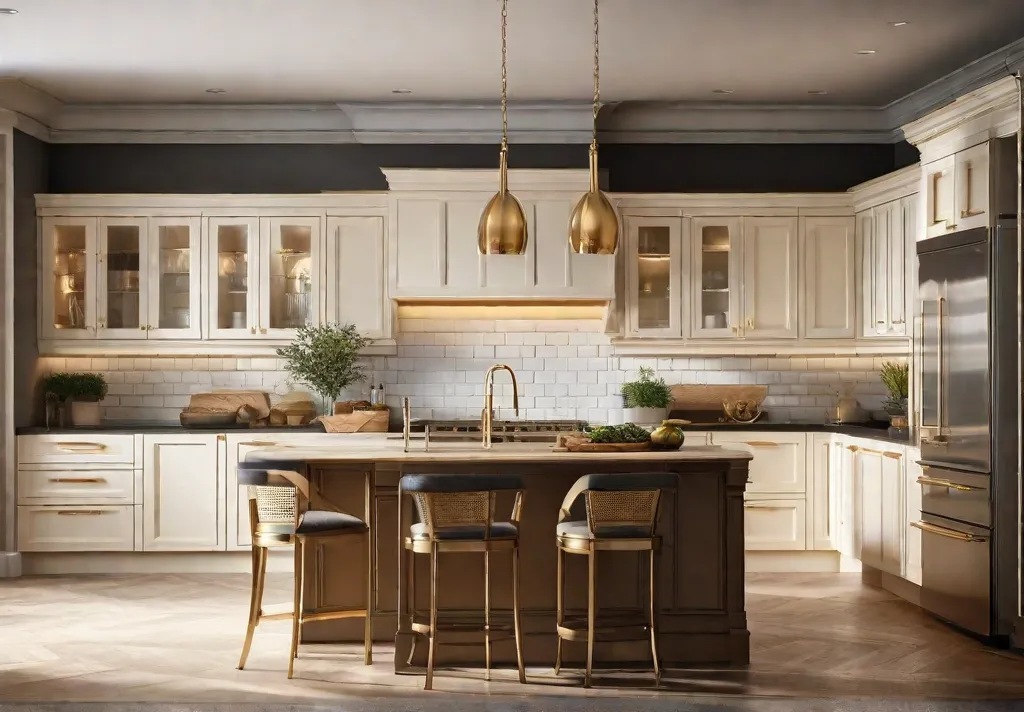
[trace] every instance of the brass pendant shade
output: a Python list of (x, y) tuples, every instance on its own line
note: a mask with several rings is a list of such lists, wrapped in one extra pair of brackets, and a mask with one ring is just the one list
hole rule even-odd
[(507, 143), (507, 0), (502, 0), (501, 29), (502, 46), (501, 87), (502, 140), (499, 158), (499, 190), (490, 200), (482, 212), (478, 227), (478, 250), (481, 255), (495, 254), (520, 255), (526, 252), (528, 236), (525, 212), (521, 202), (508, 190), (507, 161), (508, 148)]
[(598, 0), (594, 0), (594, 82), (593, 137), (589, 151), (590, 189), (579, 201), (571, 213), (569, 224), (569, 240), (572, 251), (579, 254), (614, 254), (617, 248), (619, 233), (619, 221), (611, 202), (598, 186), (597, 118), (600, 104), (599, 63), (599, 23)]

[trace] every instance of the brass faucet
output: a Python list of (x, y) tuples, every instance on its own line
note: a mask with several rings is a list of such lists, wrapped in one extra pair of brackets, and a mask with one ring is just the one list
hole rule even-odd
[(512, 378), (513, 392), (513, 406), (517, 417), (519, 413), (517, 380), (513, 370), (510, 366), (503, 364), (496, 364), (488, 369), (485, 376), (485, 403), (482, 418), (482, 444), (485, 449), (490, 449), (492, 444), (491, 437), (493, 426), (493, 393), (494, 389), (493, 376), (494, 372), (500, 370), (507, 370)]

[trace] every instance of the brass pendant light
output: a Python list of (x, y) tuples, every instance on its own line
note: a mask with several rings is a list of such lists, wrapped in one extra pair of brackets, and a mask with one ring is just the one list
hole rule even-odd
[(483, 210), (478, 227), (478, 249), (480, 254), (501, 254), (522, 255), (526, 250), (528, 238), (525, 212), (521, 203), (508, 189), (507, 162), (507, 41), (506, 33), (507, 19), (507, 0), (502, 0), (501, 25), (502, 54), (501, 59), (501, 100), (502, 138), (499, 159), (499, 190), (491, 199)]
[(579, 201), (571, 214), (569, 224), (569, 240), (572, 251), (579, 254), (613, 254), (617, 248), (619, 229), (618, 219), (611, 203), (598, 186), (597, 119), (600, 106), (599, 59), (599, 21), (598, 0), (594, 0), (594, 79), (593, 138), (589, 149), (590, 189)]

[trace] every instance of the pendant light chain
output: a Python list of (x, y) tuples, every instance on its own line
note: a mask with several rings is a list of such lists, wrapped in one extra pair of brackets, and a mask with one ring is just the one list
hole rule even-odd
[(599, 0), (594, 0), (594, 18), (593, 22), (594, 30), (594, 71), (593, 126), (593, 134), (592, 138), (594, 147), (597, 143), (597, 124), (600, 98), (599, 47), (599, 10), (598, 8)]
[(501, 27), (501, 105), (502, 127), (502, 148), (507, 148), (507, 0), (502, 0)]

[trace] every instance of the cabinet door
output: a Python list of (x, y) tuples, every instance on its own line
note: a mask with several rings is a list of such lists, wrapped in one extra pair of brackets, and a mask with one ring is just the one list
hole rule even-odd
[(838, 446), (837, 458), (839, 465), (839, 474), (840, 487), (837, 494), (839, 501), (838, 511), (839, 515), (839, 550), (843, 555), (860, 560), (861, 550), (859, 512), (860, 513), (858, 479), (856, 469), (857, 462), (854, 456), (855, 446), (845, 445)]
[(326, 262), (326, 273), (329, 277), (326, 281), (326, 318), (328, 322), (352, 323), (368, 338), (380, 339), (390, 337), (388, 325), (390, 307), (385, 288), (384, 245), (384, 219), (380, 217), (329, 217), (327, 221)]
[(798, 261), (797, 257), (798, 233), (797, 218), (744, 218), (743, 239), (743, 315), (740, 331), (748, 338), (797, 338), (797, 311)]
[(626, 226), (628, 271), (626, 279), (627, 291), (627, 327), (630, 335), (636, 337), (678, 337), (682, 335), (681, 318), (683, 306), (682, 291), (682, 230), (683, 220), (676, 218), (625, 217), (624, 221)]
[(883, 458), (879, 455), (857, 448), (854, 452), (854, 464), (855, 484), (857, 491), (859, 518), (860, 559), (864, 564), (880, 570), (884, 569), (883, 538)]
[(201, 290), (200, 219), (195, 217), (176, 218), (149, 218), (149, 254), (146, 278), (148, 289), (148, 338), (153, 339), (201, 339)]
[(225, 549), (225, 512), (224, 465), (220, 461), (217, 435), (170, 434), (144, 436), (143, 477), (143, 551), (211, 551)]
[(889, 247), (890, 249), (888, 283), (889, 335), (896, 336), (909, 336), (907, 321), (909, 307), (912, 302), (908, 302), (908, 254), (916, 254), (916, 242), (915, 238), (917, 221), (917, 196), (911, 196), (898, 201), (896, 219), (891, 235)]
[(783, 500), (750, 500), (744, 501), (745, 550), (802, 550), (806, 549), (805, 532), (806, 505), (803, 499)]
[(257, 287), (259, 280), (258, 263), (259, 241), (259, 221), (255, 218), (208, 218), (208, 248), (209, 272), (208, 286), (209, 336), (215, 339), (255, 338), (257, 334), (259, 311)]
[(894, 231), (899, 230), (898, 213), (899, 204), (898, 200), (873, 209), (871, 237), (863, 242), (865, 286), (865, 321), (864, 328), (865, 336), (891, 336), (890, 292), (889, 278), (892, 271), (891, 262), (893, 250), (891, 245), (894, 240)]
[(925, 237), (929, 238), (941, 235), (957, 228), (955, 216), (955, 156), (950, 156), (923, 166), (923, 174), (925, 201)]
[(955, 154), (954, 158), (956, 225), (957, 230), (966, 230), (981, 227), (986, 227), (989, 223), (990, 167), (989, 146), (987, 142)]
[(919, 463), (920, 457), (920, 452), (916, 450), (908, 450), (905, 465), (903, 469), (904, 479), (904, 512), (902, 525), (904, 534), (904, 551), (903, 572), (904, 578), (920, 586), (922, 581), (921, 546), (921, 530), (911, 526), (911, 522), (920, 521), (922, 502), (922, 487), (917, 481), (924, 473)]
[(692, 256), (689, 280), (693, 286), (692, 290), (693, 315), (691, 323), (691, 333), (694, 338), (711, 338), (734, 337), (741, 335), (740, 319), (741, 303), (741, 254), (742, 222), (740, 218), (695, 218), (692, 222)]
[(43, 281), (41, 290), (42, 316), (41, 332), (46, 338), (75, 339), (95, 338), (96, 332), (97, 218), (45, 218), (42, 222), (42, 236)]
[(881, 550), (881, 569), (896, 576), (903, 576), (903, 543), (904, 499), (903, 495), (904, 483), (904, 457), (902, 452), (885, 450), (881, 455), (881, 483), (882, 497), (881, 520), (882, 529)]
[(801, 217), (802, 270), (801, 281), (803, 288), (801, 330), (805, 338), (852, 338), (855, 334), (855, 219), (843, 217)]
[(146, 282), (148, 274), (144, 267), (148, 263), (147, 218), (102, 218), (98, 220), (97, 295), (98, 299), (97, 338), (130, 339), (146, 339), (148, 330), (147, 291)]
[(729, 432), (713, 432), (714, 445), (748, 452), (754, 457), (749, 466), (749, 482), (746, 491), (750, 493), (804, 493), (806, 488), (806, 433), (780, 433), (750, 432), (742, 434)]
[(261, 218), (259, 297), (260, 302), (257, 329), (261, 336), (278, 339), (293, 338), (297, 327), (318, 321), (320, 317), (321, 273), (323, 269), (322, 250), (322, 217), (293, 217), (289, 218)]
[(829, 434), (807, 435), (809, 451), (808, 465), (811, 469), (810, 478), (811, 482), (808, 488), (809, 518), (809, 548), (817, 550), (838, 550), (836, 531), (837, 513), (832, 509), (837, 499), (837, 477), (834, 452), (836, 448)]
[[(394, 294), (418, 295), (442, 293), (448, 285), (447, 264), (447, 206), (445, 200), (433, 199), (398, 198), (391, 201), (390, 218), (391, 241), (389, 249), (394, 251), (394, 257), (389, 257), (390, 271)], [(476, 233), (474, 229), (472, 236), (474, 248), (476, 244)]]

